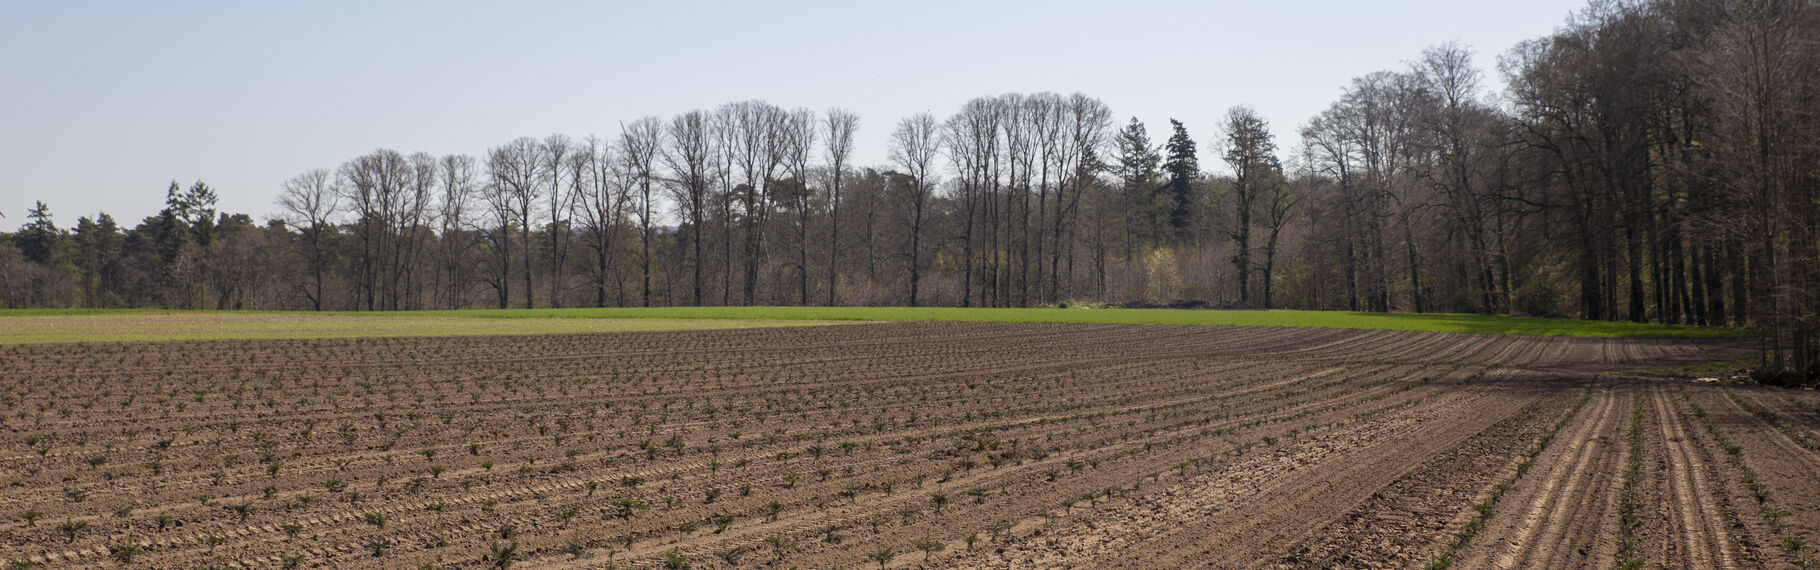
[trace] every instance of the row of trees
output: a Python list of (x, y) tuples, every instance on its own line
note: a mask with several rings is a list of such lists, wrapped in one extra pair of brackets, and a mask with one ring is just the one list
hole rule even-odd
[(1512, 48), (1499, 66), (1509, 90), (1491, 98), (1467, 48), (1431, 47), (1406, 68), (1356, 77), (1332, 106), (1300, 127), (1290, 145), (1249, 107), (1234, 107), (1203, 141), (1224, 168), (1210, 175), (1186, 126), (1171, 119), (1169, 139), (1154, 145), (1137, 118), (1118, 126), (1108, 105), (1087, 95), (1013, 94), (973, 99), (945, 118), (923, 113), (892, 124), (887, 165), (851, 164), (857, 117), (839, 108), (820, 113), (750, 101), (624, 124), (615, 138), (517, 138), (476, 157), (377, 150), (333, 168), (303, 172), (280, 188), (281, 216), (264, 223), (216, 212), (210, 187), (171, 185), (165, 210), (129, 230), (104, 214), (61, 230), (41, 203), (25, 227), (0, 241), (0, 276), (7, 306), (144, 306), (345, 309), (743, 304), (921, 304), (1014, 307), (1069, 301), (1540, 315), (1763, 328), (1771, 369), (1816, 373), (1820, 238), (1820, 79), (1820, 8), (1797, 0), (1657, 0), (1596, 3), (1555, 33)]

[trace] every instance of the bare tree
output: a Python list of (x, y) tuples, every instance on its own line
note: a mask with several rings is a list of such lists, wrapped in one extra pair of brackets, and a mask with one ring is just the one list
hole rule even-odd
[(721, 306), (732, 305), (733, 280), (735, 260), (734, 245), (735, 208), (735, 204), (743, 202), (744, 195), (752, 189), (752, 184), (736, 182), (737, 169), (746, 157), (739, 152), (742, 146), (757, 148), (756, 143), (741, 145), (742, 123), (746, 115), (747, 104), (729, 103), (715, 109), (709, 119), (710, 145), (708, 170), (718, 189), (709, 198), (713, 201), (704, 213), (704, 226), (709, 217), (716, 217), (719, 226), (721, 273)]
[(939, 136), (938, 125), (934, 117), (927, 113), (921, 113), (902, 120), (891, 138), (890, 159), (904, 170), (911, 183), (908, 193), (909, 222), (911, 238), (908, 252), (910, 275), (909, 306), (918, 306), (922, 260), (921, 256), (922, 239), (926, 210), (932, 194), (933, 181), (931, 167), (939, 150)]
[(1496, 147), (1502, 140), (1483, 143), (1483, 139), (1496, 135), (1499, 122), (1493, 112), (1476, 101), (1479, 73), (1471, 64), (1472, 51), (1457, 44), (1450, 43), (1426, 49), (1412, 71), (1422, 98), (1416, 112), (1421, 135), (1419, 142), (1433, 159), (1425, 161), (1415, 172), (1446, 197), (1444, 202), (1463, 247), (1458, 248), (1473, 265), (1471, 284), (1477, 290), (1478, 311), (1485, 313), (1507, 312), (1511, 303), (1508, 254), (1500, 254), (1503, 244), (1494, 242), (1493, 221), (1503, 213), (1496, 211), (1503, 203), (1491, 198), (1476, 182), (1477, 161), (1492, 154), (1479, 152), (1481, 146)]
[(439, 169), (437, 157), (420, 152), (408, 156), (410, 172), (406, 180), (406, 192), (401, 192), (392, 230), (399, 239), (393, 253), (392, 292), (392, 309), (421, 309), (419, 273), (423, 251), (435, 237), (428, 226), (438, 184)]
[(787, 176), (794, 181), (787, 194), (779, 197), (795, 214), (794, 231), (797, 242), (797, 274), (798, 304), (809, 305), (809, 294), (808, 237), (813, 214), (812, 199), (815, 193), (810, 185), (809, 161), (814, 148), (817, 131), (817, 123), (813, 112), (804, 108), (785, 113), (778, 130), (777, 145), (783, 168)]
[(1273, 164), (1268, 172), (1264, 190), (1266, 222), (1269, 232), (1266, 242), (1264, 263), (1262, 269), (1263, 305), (1265, 309), (1274, 308), (1274, 286), (1276, 265), (1283, 231), (1288, 223), (1297, 199), (1283, 173), (1281, 168)]
[(703, 111), (690, 111), (673, 119), (668, 130), (668, 139), (662, 153), (662, 159), (669, 171), (670, 188), (677, 196), (681, 211), (682, 222), (688, 225), (690, 232), (689, 240), (693, 249), (693, 304), (701, 307), (703, 299), (703, 267), (702, 225), (706, 196), (710, 182), (710, 164), (712, 147), (709, 119)]
[(623, 165), (624, 173), (637, 188), (635, 209), (639, 224), (641, 279), (641, 305), (647, 307), (651, 306), (651, 228), (654, 211), (652, 187), (656, 179), (655, 163), (664, 139), (663, 128), (660, 120), (655, 117), (645, 117), (622, 127), (619, 157)]
[(444, 155), (440, 161), (441, 194), (438, 203), (439, 237), (441, 270), (439, 294), (442, 298), (441, 306), (448, 309), (457, 309), (466, 305), (467, 275), (468, 268), (467, 257), (475, 242), (467, 211), (478, 188), (477, 164), (473, 157), (466, 155)]
[(1361, 242), (1360, 235), (1361, 201), (1356, 198), (1353, 190), (1355, 183), (1354, 143), (1347, 135), (1347, 122), (1351, 119), (1349, 110), (1336, 103), (1309, 122), (1301, 131), (1310, 165), (1317, 173), (1335, 181), (1339, 190), (1342, 232), (1344, 236), (1343, 271), (1349, 310), (1356, 311), (1360, 309), (1360, 274)]
[(311, 275), (310, 286), (303, 289), (314, 311), (322, 311), (325, 276), (333, 259), (329, 240), (333, 230), (333, 218), (339, 206), (339, 197), (332, 185), (332, 174), (324, 169), (312, 169), (289, 180), (282, 185), (278, 203), (285, 212), (284, 223), (297, 233), (305, 263)]
[[(1026, 293), (1034, 295), (1038, 303), (1048, 302), (1054, 292), (1045, 292), (1045, 267), (1049, 217), (1051, 208), (1050, 199), (1053, 187), (1060, 184), (1065, 172), (1063, 157), (1069, 152), (1065, 147), (1071, 142), (1063, 136), (1065, 104), (1059, 95), (1049, 92), (1027, 96), (1025, 116), (1029, 122), (1029, 130), (1037, 160), (1034, 164), (1037, 182), (1034, 188), (1037, 200), (1034, 216), (1036, 227), (1033, 235), (1026, 229), (1025, 239), (1033, 243), (1035, 275)], [(1049, 267), (1049, 274), (1054, 275), (1054, 267)], [(1024, 222), (1029, 223), (1030, 216), (1026, 214)]]
[(971, 101), (943, 123), (942, 144), (956, 175), (958, 190), (955, 199), (961, 215), (963, 276), (962, 306), (971, 306), (973, 289), (974, 219), (978, 211), (977, 201), (978, 193), (977, 142), (968, 128), (971, 122), (968, 114), (975, 103)]
[(1082, 192), (1106, 166), (1101, 161), (1101, 149), (1106, 143), (1106, 135), (1111, 126), (1111, 110), (1103, 102), (1080, 93), (1074, 93), (1066, 101), (1063, 111), (1058, 172), (1060, 178), (1056, 192), (1055, 220), (1051, 225), (1052, 234), (1051, 261), (1051, 292), (1058, 301), (1064, 293), (1058, 276), (1064, 274), (1072, 278), (1074, 274), (1073, 240), (1067, 240), (1067, 270), (1061, 269), (1065, 236), (1072, 235)]
[[(993, 276), (995, 272), (997, 255), (996, 226), (981, 227), (994, 210), (1001, 143), (1000, 132), (1003, 104), (997, 98), (983, 97), (968, 101), (946, 124), (944, 142), (959, 179), (959, 201), (963, 256), (963, 306), (971, 306), (975, 280), (983, 282), (979, 288), (981, 306), (991, 305)], [(982, 235), (991, 242), (982, 244)], [(976, 261), (975, 251), (983, 252)]]
[(1815, 113), (1815, 101), (1820, 101), (1820, 82), (1812, 71), (1820, 64), (1820, 7), (1810, 2), (1758, 2), (1725, 2), (1724, 17), (1708, 46), (1697, 54), (1704, 73), (1696, 79), (1723, 124), (1713, 130), (1717, 165), (1727, 176), (1727, 197), (1741, 207), (1727, 214), (1725, 223), (1735, 228), (1750, 276), (1739, 290), (1751, 300), (1734, 303), (1736, 310), (1764, 330), (1763, 380), (1820, 381), (1820, 263), (1820, 189), (1820, 113)]
[[(543, 182), (542, 171), (546, 163), (544, 145), (535, 139), (522, 137), (490, 150), (487, 163), (492, 190), (487, 195), (495, 209), (501, 209), (506, 216), (500, 220), (502, 230), (509, 225), (517, 225), (520, 233), (522, 275), (525, 292), (525, 308), (535, 308), (532, 265), (533, 243), (531, 236), (532, 216), (541, 193)], [(501, 251), (500, 255), (509, 256), (509, 252)], [(507, 244), (502, 240), (499, 245), (503, 247)]]
[[(786, 115), (784, 111), (766, 102), (754, 100), (724, 105), (716, 111), (715, 128), (729, 168), (724, 174), (730, 178), (736, 172), (743, 182), (732, 188), (727, 205), (736, 200), (740, 205), (744, 261), (742, 281), (745, 304), (755, 304), (758, 275), (765, 251), (763, 230), (771, 208), (770, 183), (784, 159), (784, 134)], [(729, 232), (726, 247), (731, 248), (731, 236)]]
[(1230, 108), (1225, 119), (1222, 156), (1234, 173), (1232, 195), (1236, 213), (1236, 221), (1230, 235), (1237, 248), (1233, 260), (1241, 305), (1251, 303), (1250, 282), (1253, 271), (1251, 256), (1251, 229), (1256, 200), (1273, 182), (1276, 148), (1267, 124), (1251, 107), (1241, 105)]
[(401, 229), (418, 209), (414, 184), (415, 170), (410, 160), (400, 153), (389, 149), (381, 149), (344, 163), (337, 172), (337, 183), (343, 197), (353, 209), (357, 236), (362, 244), (357, 285), (357, 304), (364, 302), (366, 309), (397, 308), (398, 293), (396, 277), (400, 271)]
[(627, 177), (621, 176), (617, 167), (619, 163), (612, 153), (612, 146), (591, 136), (582, 144), (576, 145), (567, 164), (575, 191), (576, 200), (582, 223), (582, 233), (586, 236), (588, 245), (594, 251), (594, 262), (590, 270), (594, 286), (595, 307), (607, 307), (607, 281), (614, 280), (617, 304), (624, 305), (623, 288), (618, 279), (618, 252), (615, 240), (628, 198)]
[[(710, 125), (711, 139), (710, 170), (717, 177), (719, 190), (714, 199), (718, 207), (721, 257), (721, 305), (732, 305), (733, 277), (735, 272), (734, 231), (736, 217), (751, 219), (749, 215), (735, 210), (735, 204), (748, 204), (747, 195), (755, 193), (758, 182), (750, 179), (755, 175), (763, 148), (762, 133), (745, 128), (751, 126), (754, 101), (724, 104), (715, 110)], [(739, 182), (741, 171), (746, 173), (744, 182)]]
[(481, 233), (492, 255), (487, 283), (495, 291), (498, 309), (509, 308), (511, 283), (513, 233), (515, 228), (513, 203), (506, 186), (499, 179), (504, 173), (505, 165), (495, 163), (503, 158), (498, 153), (490, 152), (488, 156), (488, 177), (479, 190), (480, 199), (487, 207), (487, 218)]
[[(567, 217), (572, 214), (579, 191), (580, 182), (577, 178), (578, 171), (570, 166), (568, 159), (576, 149), (568, 137), (560, 134), (551, 134), (543, 140), (543, 164), (540, 168), (549, 188), (549, 223), (546, 229), (549, 246), (549, 298), (552, 307), (562, 307), (563, 272), (566, 266), (567, 246), (569, 242), (569, 221)], [(570, 182), (568, 191), (564, 190), (565, 174)]]
[(831, 183), (829, 190), (830, 248), (828, 271), (828, 306), (834, 306), (837, 302), (837, 287), (840, 251), (839, 240), (840, 236), (839, 227), (843, 180), (853, 147), (853, 135), (859, 124), (858, 116), (844, 109), (835, 108), (829, 110), (825, 121), (826, 135), (826, 151), (829, 163)]
[[(993, 252), (1004, 252), (1005, 261), (999, 264), (1002, 272), (994, 278), (1000, 285), (996, 296), (1002, 297), (1004, 306), (1029, 306), (1030, 193), (1034, 176), (1037, 146), (1032, 126), (1031, 106), (1021, 94), (1012, 93), (1001, 96), (1001, 130), (1003, 134), (1007, 187), (1001, 204), (995, 204), (995, 241), (1002, 232), (1004, 245), (993, 244)], [(1015, 270), (1012, 264), (1015, 256)]]

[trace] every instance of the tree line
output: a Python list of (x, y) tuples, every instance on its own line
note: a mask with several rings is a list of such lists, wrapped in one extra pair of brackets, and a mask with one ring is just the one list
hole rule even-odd
[[(1160, 145), (1136, 117), (1119, 124), (1107, 104), (1085, 94), (1008, 94), (975, 98), (944, 117), (923, 113), (891, 123), (886, 164), (858, 165), (851, 160), (859, 117), (840, 108), (819, 112), (752, 101), (623, 123), (615, 136), (519, 138), (472, 157), (377, 150), (335, 166), (301, 173), (278, 188), (279, 216), (266, 221), (215, 210), (215, 188), (171, 183), (164, 210), (128, 229), (104, 213), (61, 229), (41, 202), (18, 233), (0, 234), (0, 299), (9, 307), (130, 307), (382, 310), (438, 308), (792, 304), (1023, 307), (1068, 303), (1487, 313), (1754, 327), (1764, 333), (1767, 369), (1812, 377), (1820, 370), (1816, 303), (1820, 280), (1820, 11), (1813, 2), (1789, 0), (1655, 0), (1594, 3), (1550, 35), (1523, 42), (1500, 58), (1506, 90), (1490, 94), (1468, 48), (1453, 44), (1430, 47), (1405, 66), (1354, 78), (1331, 106), (1292, 132), (1278, 132), (1251, 108), (1237, 105), (1197, 137), (1176, 120)], [(1202, 146), (1221, 168), (1202, 168)]]

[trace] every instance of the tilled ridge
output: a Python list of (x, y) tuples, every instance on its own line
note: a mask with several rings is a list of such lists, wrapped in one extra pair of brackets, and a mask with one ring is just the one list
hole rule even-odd
[[(1609, 387), (1575, 420), (1560, 423), (1558, 409), (1581, 399), (1589, 367), (1687, 355), (1693, 344), (1381, 331), (1040, 324), (891, 323), (790, 329), (505, 337), (125, 343), (0, 348), (0, 376), (12, 380), (0, 413), (0, 559), (58, 567), (97, 567), (124, 561), (150, 567), (473, 567), (494, 565), (503, 551), (530, 567), (661, 566), (677, 557), (693, 567), (853, 567), (863, 565), (954, 567), (1161, 566), (1414, 567), (1432, 556), (1495, 477), (1501, 479), (1544, 423), (1562, 435), (1521, 486), (1548, 481), (1555, 500), (1600, 503), (1599, 482), (1585, 474), (1614, 466), (1618, 444), (1588, 417), (1611, 406)], [(1534, 517), (1521, 561), (1541, 566), (1597, 564), (1608, 558), (1542, 556), (1543, 551), (1581, 549), (1611, 510), (1609, 493), (1597, 507)], [(1701, 480), (1666, 460), (1660, 472), (1682, 478), (1684, 494), (1700, 495)], [(1708, 472), (1706, 486), (1741, 494), (1734, 474)], [(1696, 444), (1675, 456), (1710, 466), (1719, 453)], [(1499, 517), (1520, 513), (1531, 498), (1512, 493)], [(1726, 541), (1714, 536), (1707, 551), (1722, 564)], [(1731, 559), (1750, 566), (1755, 550), (1737, 546)]]
[(1717, 499), (1723, 491), (1715, 488), (1711, 456), (1690, 436), (1687, 417), (1679, 411), (1665, 386), (1652, 386), (1648, 390), (1666, 458), (1661, 468), (1668, 492), (1663, 504), (1669, 515), (1670, 531), (1658, 562), (1664, 564), (1677, 560), (1693, 567), (1720, 568), (1739, 568), (1734, 541), (1729, 532), (1728, 514), (1722, 509)]
[(1473, 547), (1461, 558), (1466, 568), (1528, 568), (1609, 565), (1616, 557), (1614, 493), (1622, 452), (1623, 405), (1629, 399), (1619, 397), (1608, 383), (1595, 387), (1591, 402), (1572, 427), (1558, 435), (1556, 444), (1539, 456), (1529, 477), (1501, 502), (1498, 515), (1491, 518), (1487, 531), (1474, 540)]
[(1493, 479), (1528, 446), (1571, 401), (1571, 391), (1538, 392), (1527, 405), (1463, 442), (1430, 458), (1412, 473), (1373, 493), (1365, 503), (1314, 534), (1290, 554), (1277, 561), (1276, 566), (1306, 568), (1362, 567), (1404, 568), (1421, 566), (1440, 557), (1442, 547), (1447, 544), (1456, 516), (1493, 484)]

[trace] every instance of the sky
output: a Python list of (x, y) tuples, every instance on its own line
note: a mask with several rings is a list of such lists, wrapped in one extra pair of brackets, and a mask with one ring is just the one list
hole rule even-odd
[(970, 98), (1013, 92), (1081, 92), (1106, 102), (1121, 127), (1132, 116), (1146, 123), (1155, 143), (1168, 137), (1168, 118), (1180, 119), (1201, 147), (1203, 168), (1217, 170), (1220, 162), (1209, 149), (1220, 117), (1233, 105), (1250, 104), (1269, 121), (1281, 148), (1294, 148), (1297, 128), (1332, 103), (1351, 79), (1374, 71), (1405, 68), (1426, 47), (1454, 41), (1473, 49), (1488, 97), (1502, 89), (1496, 59), (1520, 41), (1546, 35), (1561, 25), (1585, 0), (1417, 0), (1399, 1), (1313, 0), (1161, 2), (1130, 0), (1021, 2), (967, 1), (563, 2), (359, 1), (259, 2), (0, 1), (0, 215), (0, 231), (14, 231), (35, 201), (47, 202), (60, 228), (105, 210), (128, 228), (161, 209), (169, 182), (204, 181), (217, 190), (220, 210), (268, 218), (282, 181), (312, 168), (329, 168), (377, 148), (476, 155), (519, 136), (616, 137), (621, 123), (758, 98), (786, 108), (846, 108), (860, 115), (854, 158), (860, 166), (885, 163), (887, 136), (899, 119), (925, 111), (945, 118)]

